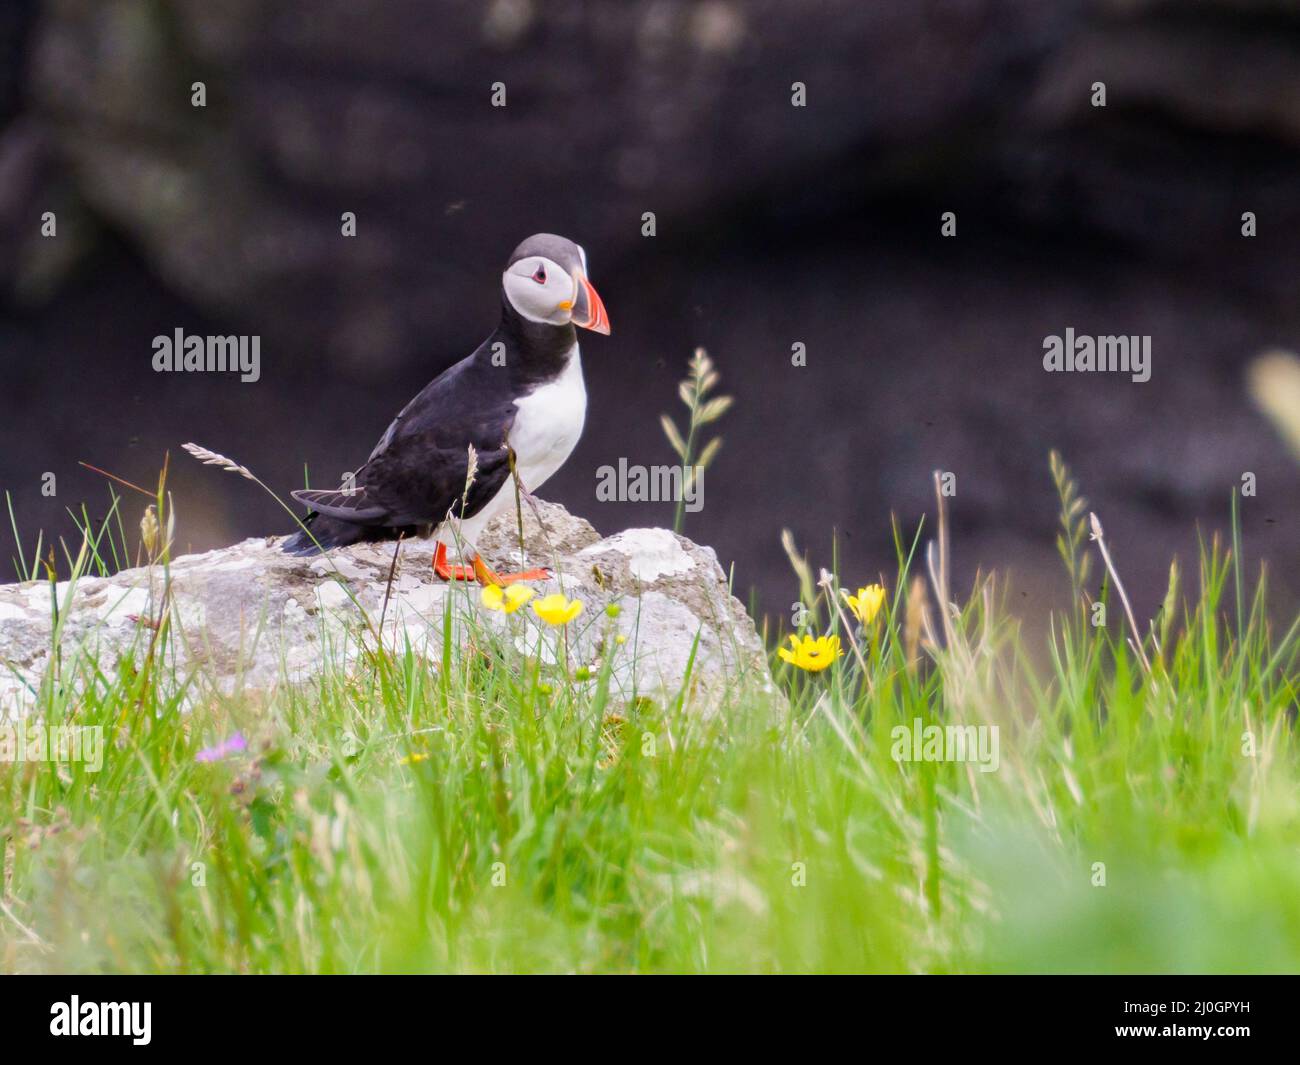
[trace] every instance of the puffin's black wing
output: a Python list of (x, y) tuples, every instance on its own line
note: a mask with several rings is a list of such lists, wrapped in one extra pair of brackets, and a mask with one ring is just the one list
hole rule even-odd
[(491, 451), (475, 451), (476, 466), (473, 481), (469, 482), (469, 444), (462, 448), (445, 448), (430, 440), (421, 443), (415, 440), (413, 447), (390, 447), (357, 472), (357, 487), (353, 489), (293, 491), (292, 496), (322, 515), (357, 525), (395, 528), (435, 525), (448, 516), (471, 517), (491, 500), (511, 476), (508, 446)]
[(295, 490), (291, 492), (292, 497), (320, 513), (357, 524), (383, 523), (384, 509), (368, 500), (364, 488), (342, 489), (332, 490)]
[[(429, 384), (394, 419), (355, 478), (355, 488), (328, 491), (300, 490), (291, 494), (322, 515), (361, 526), (394, 528), (438, 524), (450, 513), (469, 518), (494, 497), (510, 476), (509, 450), (506, 441), (516, 410), (505, 374), (485, 357), (486, 343), (473, 355), (452, 367)], [(466, 489), (471, 445), (475, 451), (477, 466), (472, 484)]]

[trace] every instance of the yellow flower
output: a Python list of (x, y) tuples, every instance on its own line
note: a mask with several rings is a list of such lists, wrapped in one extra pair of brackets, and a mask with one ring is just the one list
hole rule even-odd
[(533, 602), (532, 607), (536, 614), (544, 621), (553, 626), (563, 626), (578, 616), (583, 609), (583, 603), (579, 600), (569, 600), (561, 593), (554, 593)]
[(482, 602), (488, 609), (512, 613), (533, 597), (535, 593), (534, 589), (521, 585), (510, 585), (504, 588), (498, 585), (492, 584), (484, 587), (481, 594)]
[(859, 589), (856, 596), (849, 594), (846, 590), (841, 590), (841, 595), (852, 611), (864, 625), (869, 625), (875, 618), (885, 599), (885, 589), (879, 584), (873, 584)]
[(416, 752), (409, 755), (398, 760), (398, 764), (405, 764), (410, 765), (419, 763), (428, 759), (429, 755), (425, 753), (420, 753)]
[(843, 654), (838, 636), (834, 635), (815, 637), (806, 634), (801, 641), (795, 634), (789, 637), (791, 648), (778, 648), (778, 655), (785, 661), (807, 671), (816, 672), (823, 670)]

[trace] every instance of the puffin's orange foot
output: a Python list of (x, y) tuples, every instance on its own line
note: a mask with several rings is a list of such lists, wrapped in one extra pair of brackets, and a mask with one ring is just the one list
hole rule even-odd
[(433, 562), (433, 570), (436, 576), (445, 581), (463, 581), (476, 580), (484, 586), (493, 585), (503, 586), (521, 581), (540, 580), (550, 579), (553, 574), (549, 569), (539, 568), (516, 573), (497, 574), (482, 560), (481, 556), (476, 556), (470, 565), (448, 564), (446, 546), (440, 543), (436, 547)]
[(433, 560), (433, 570), (436, 576), (445, 581), (467, 581), (477, 579), (477, 574), (474, 567), (465, 565), (452, 565), (447, 562), (445, 544), (439, 543), (436, 548)]
[(504, 586), (524, 580), (542, 580), (551, 578), (551, 571), (544, 569), (534, 569), (516, 573), (499, 574), (492, 570), (480, 557), (476, 556), (473, 562), (473, 570), (480, 584)]
[(537, 581), (548, 580), (553, 577), (553, 572), (545, 568), (537, 568), (519, 572), (495, 575), (494, 582), (502, 586), (522, 581)]

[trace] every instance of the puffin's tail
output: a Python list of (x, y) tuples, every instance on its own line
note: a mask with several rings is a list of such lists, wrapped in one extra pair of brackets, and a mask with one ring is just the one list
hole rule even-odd
[(367, 535), (374, 532), (365, 527), (313, 512), (303, 520), (309, 530), (300, 530), (285, 540), (280, 548), (287, 554), (298, 556), (318, 555), (323, 550), (349, 545), (371, 538)]

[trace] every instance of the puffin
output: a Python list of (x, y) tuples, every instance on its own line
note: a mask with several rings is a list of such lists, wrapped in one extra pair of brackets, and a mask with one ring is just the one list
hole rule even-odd
[[(441, 373), (400, 410), (361, 467), (337, 490), (296, 490), (291, 495), (309, 508), (303, 529), (285, 540), (283, 550), (294, 555), (311, 555), (348, 544), (437, 535), (433, 570), (441, 580), (476, 580), (485, 585), (548, 578), (545, 568), (499, 574), (487, 566), (474, 544), (488, 521), (515, 501), (515, 478), (524, 493), (534, 493), (564, 464), (579, 440), (585, 422), (586, 394), (576, 330), (580, 328), (609, 336), (611, 329), (605, 306), (587, 276), (587, 256), (581, 245), (557, 235), (542, 232), (526, 239), (512, 252), (501, 276), (501, 317), (495, 330), (468, 356)], [(447, 548), (457, 543), (469, 565), (448, 564)], [(471, 452), (475, 468), (470, 478)]]

